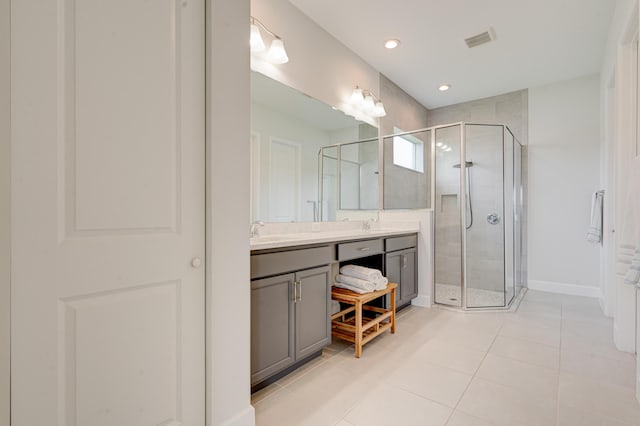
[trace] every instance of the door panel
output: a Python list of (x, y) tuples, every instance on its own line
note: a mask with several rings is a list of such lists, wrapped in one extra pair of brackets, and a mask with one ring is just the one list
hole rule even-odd
[(96, 0), (12, 1), (12, 236), (12, 421), (14, 425), (87, 424), (204, 424), (204, 268), (190, 262), (204, 255), (204, 2), (121, 0), (102, 2)]
[[(487, 125), (465, 125), (466, 145), (465, 149), (466, 161), (469, 166), (465, 171), (465, 181), (467, 197), (466, 246), (465, 260), (466, 266), (466, 295), (467, 307), (500, 307), (505, 305), (505, 273), (509, 273), (511, 288), (513, 284), (513, 270), (512, 255), (509, 268), (505, 271), (505, 227), (510, 230), (508, 251), (512, 254), (513, 242), (513, 205), (511, 201), (509, 210), (505, 210), (503, 191), (504, 173), (510, 174), (510, 188), (514, 188), (512, 166), (507, 171), (505, 164), (510, 164), (513, 156), (513, 137), (507, 150), (503, 141), (503, 127)], [(504, 152), (508, 153), (509, 162), (505, 162)], [(513, 189), (509, 193), (509, 201), (512, 197)]]
[(402, 274), (401, 277), (401, 285), (399, 290), (401, 303), (405, 303), (410, 302), (411, 299), (417, 295), (416, 280), (416, 254), (415, 250), (402, 252), (401, 259)]
[(434, 297), (436, 303), (462, 307), (462, 255), (461, 232), (460, 189), (461, 169), (454, 167), (460, 164), (461, 136), (461, 128), (459, 124), (451, 127), (435, 129), (435, 136), (436, 145), (435, 152), (435, 193), (434, 216)]
[(299, 216), (300, 196), (300, 145), (280, 140), (272, 139), (270, 145), (269, 180), (269, 221), (278, 222), (288, 222), (297, 221)]
[[(396, 305), (400, 302), (401, 298), (402, 278), (402, 255), (398, 252), (393, 252), (395, 253), (385, 254), (385, 273), (386, 277), (390, 283), (396, 283), (400, 286), (396, 291)], [(388, 302), (386, 306), (391, 306)]]
[(251, 286), (251, 383), (255, 384), (276, 372), (281, 370), (294, 362), (294, 307), (292, 290), (294, 281), (293, 273), (264, 279), (252, 281)]
[(330, 343), (331, 336), (330, 319), (330, 300), (329, 267), (322, 267), (296, 273), (296, 280), (299, 281), (298, 300), (295, 304), (296, 328), (296, 360), (299, 360), (319, 350), (324, 346)]

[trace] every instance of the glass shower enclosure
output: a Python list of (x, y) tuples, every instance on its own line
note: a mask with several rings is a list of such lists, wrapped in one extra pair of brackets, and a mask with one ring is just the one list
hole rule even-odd
[(523, 197), (522, 188), (522, 146), (506, 125), (457, 123), (434, 128), (434, 171), (435, 175), (434, 208), (434, 299), (436, 303), (468, 309), (486, 309), (508, 308), (522, 287), (522, 235), (521, 230)]

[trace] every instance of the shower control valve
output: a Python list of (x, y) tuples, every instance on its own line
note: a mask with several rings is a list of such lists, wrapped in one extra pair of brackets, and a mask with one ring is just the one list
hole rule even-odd
[(488, 215), (487, 216), (487, 222), (492, 225), (495, 225), (499, 223), (500, 222), (500, 218), (497, 213), (493, 213)]

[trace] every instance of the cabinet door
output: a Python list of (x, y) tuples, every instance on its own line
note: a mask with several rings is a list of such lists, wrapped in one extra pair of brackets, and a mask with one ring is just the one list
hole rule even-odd
[(255, 384), (294, 363), (294, 327), (293, 290), (294, 274), (287, 274), (274, 277), (251, 281), (251, 383)]
[(325, 266), (295, 273), (295, 278), (298, 283), (297, 298), (295, 305), (296, 331), (296, 361), (316, 352), (329, 343), (331, 338), (330, 315), (330, 292), (329, 267)]
[[(386, 254), (385, 259), (385, 273), (387, 278), (389, 282), (398, 284), (398, 287), (396, 291), (396, 304), (399, 305), (400, 304), (402, 288), (402, 265), (403, 259), (400, 251)], [(390, 303), (387, 302), (386, 305), (390, 307)]]
[(398, 284), (398, 288), (396, 291), (396, 302), (397, 306), (401, 306), (410, 302), (413, 298), (417, 296), (417, 279), (416, 256), (416, 250), (414, 248), (386, 254), (385, 261), (385, 272), (389, 282), (394, 282)]
[(416, 257), (416, 249), (411, 249), (400, 252), (401, 274), (401, 284), (399, 290), (400, 297), (399, 304), (409, 303), (413, 298), (417, 296), (417, 280)]

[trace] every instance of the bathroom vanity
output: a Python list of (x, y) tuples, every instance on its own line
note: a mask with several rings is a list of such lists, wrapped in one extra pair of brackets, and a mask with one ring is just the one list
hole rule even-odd
[[(251, 388), (255, 390), (278, 379), (321, 353), (322, 348), (331, 342), (331, 287), (340, 267), (348, 263), (380, 269), (389, 280), (398, 284), (396, 295), (396, 307), (401, 308), (407, 306), (418, 293), (417, 260), (417, 226), (402, 229), (362, 231), (300, 233), (277, 235), (267, 235), (251, 240)], [(391, 301), (382, 300), (387, 308)]]

